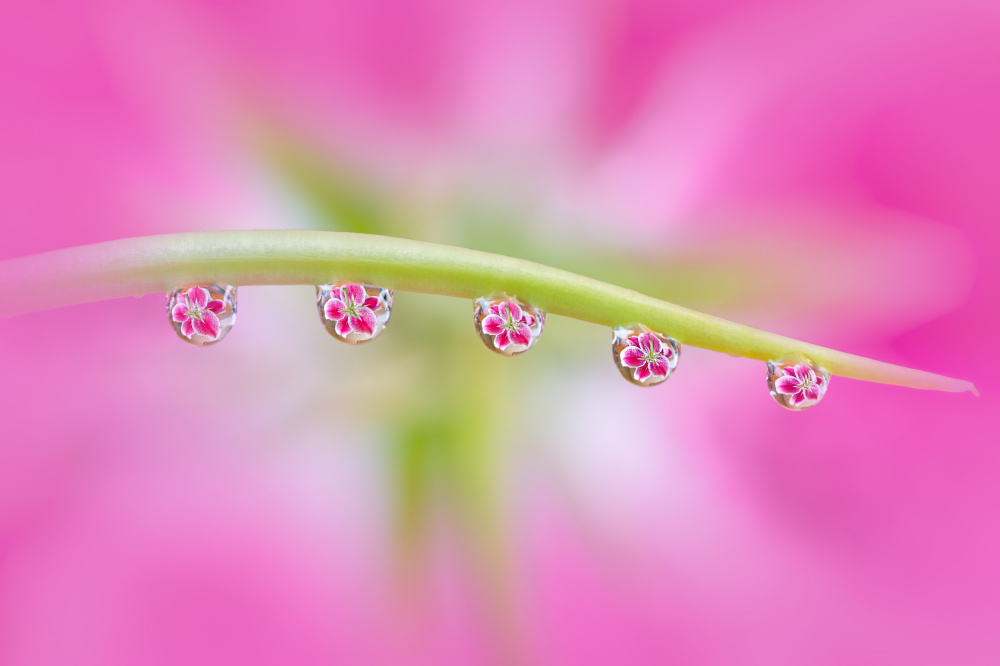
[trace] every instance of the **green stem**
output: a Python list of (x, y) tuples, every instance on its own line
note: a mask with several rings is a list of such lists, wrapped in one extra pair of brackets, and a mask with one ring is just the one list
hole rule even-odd
[(668, 334), (685, 344), (759, 360), (809, 358), (833, 374), (868, 381), (944, 391), (976, 390), (970, 382), (897, 366), (809, 344), (704, 314), (600, 281), (528, 261), (461, 248), (376, 235), (315, 231), (268, 230), (191, 233), (134, 238), (68, 249), (0, 262), (0, 317), (94, 301), (166, 291), (195, 282), (215, 282), (236, 285), (289, 284), (321, 284), (339, 280), (356, 280), (400, 290), (470, 298), (499, 293), (513, 295), (547, 312), (609, 326), (639, 323)]

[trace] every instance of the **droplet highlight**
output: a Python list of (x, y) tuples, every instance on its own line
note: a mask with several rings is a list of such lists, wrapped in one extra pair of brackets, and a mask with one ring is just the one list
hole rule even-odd
[(612, 350), (614, 362), (622, 376), (631, 383), (640, 386), (654, 386), (667, 380), (676, 368), (680, 354), (680, 343), (674, 339), (640, 325), (626, 327), (613, 328)]
[(237, 307), (237, 287), (231, 285), (199, 283), (175, 289), (167, 294), (167, 311), (172, 326), (180, 338), (197, 346), (207, 346), (217, 343), (227, 336), (235, 323)]
[(384, 331), (391, 315), (393, 299), (393, 290), (372, 285), (355, 282), (337, 282), (316, 286), (317, 302), (320, 319), (328, 333), (336, 339), (351, 345), (359, 345), (375, 339)]
[(524, 353), (535, 345), (543, 331), (546, 317), (545, 313), (517, 299), (504, 295), (499, 297), (481, 298), (474, 300), (474, 321), (476, 330), (486, 346), (493, 351), (504, 356), (514, 356)]
[(767, 366), (767, 380), (771, 396), (781, 406), (794, 411), (800, 411), (816, 405), (825, 395), (829, 386), (830, 374), (810, 360), (795, 362), (786, 362), (768, 361)]

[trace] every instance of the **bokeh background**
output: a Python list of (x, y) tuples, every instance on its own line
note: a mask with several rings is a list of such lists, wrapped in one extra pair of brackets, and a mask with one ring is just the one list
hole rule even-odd
[(472, 330), (470, 302), (398, 292), (389, 330), (375, 343), (354, 349), (331, 339), (319, 324), (311, 287), (245, 287), (233, 334), (212, 349), (184, 345), (170, 329), (160, 294), (5, 319), (0, 328), (0, 664), (768, 664), (1000, 664), (1000, 429), (997, 425), (1000, 316), (1000, 6), (993, 0), (490, 0), (1, 1), (0, 6), (0, 259), (135, 235), (216, 229), (316, 228), (389, 234), (510, 254), (579, 272), (792, 337), (976, 382), (983, 395), (933, 393), (835, 378), (824, 403), (802, 414), (783, 411), (767, 395), (763, 363), (687, 348), (672, 380), (652, 390), (628, 385), (611, 365), (607, 329), (553, 316), (538, 347), (513, 360), (488, 353)]

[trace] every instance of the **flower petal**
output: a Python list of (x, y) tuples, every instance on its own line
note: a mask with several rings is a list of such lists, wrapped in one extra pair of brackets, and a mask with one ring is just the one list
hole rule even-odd
[(342, 311), (347, 308), (344, 303), (337, 299), (333, 298), (328, 301), (324, 307), (324, 314), (327, 319), (334, 321), (340, 321), (347, 315)]
[(499, 335), (503, 329), (502, 327), (503, 321), (499, 315), (491, 314), (486, 317), (482, 322), (482, 330), (489, 335)]
[(370, 297), (365, 298), (363, 305), (364, 307), (372, 309), (377, 309), (381, 300), (377, 297), (370, 296)]
[(221, 325), (219, 320), (215, 313), (208, 311), (204, 311), (201, 315), (201, 319), (195, 318), (189, 319), (193, 324), (195, 332), (215, 340), (218, 336), (221, 329)]
[(201, 287), (193, 287), (186, 291), (186, 295), (192, 307), (199, 308), (204, 308), (209, 299), (209, 294), (208, 290)]
[(795, 377), (795, 366), (788, 366), (782, 368), (783, 375)]
[(801, 390), (791, 395), (789, 399), (789, 404), (793, 406), (798, 406), (805, 401), (804, 393)]
[(795, 374), (800, 379), (802, 384), (811, 384), (815, 383), (815, 373), (809, 366), (803, 365), (795, 365)]
[(504, 318), (509, 318), (514, 321), (520, 321), (522, 316), (522, 310), (516, 303), (510, 302), (505, 302), (500, 304), (500, 315)]
[(651, 372), (655, 376), (662, 377), (666, 377), (669, 367), (665, 358), (662, 358), (654, 363), (649, 363), (648, 366)]
[(797, 378), (790, 376), (783, 376), (774, 382), (775, 389), (779, 394), (790, 395), (795, 394), (799, 389), (799, 382)]
[(189, 339), (193, 336), (195, 332), (193, 324), (193, 318), (188, 317), (182, 324), (181, 329), (182, 334)]
[(523, 323), (518, 323), (510, 333), (510, 338), (513, 343), (518, 345), (527, 346), (531, 344), (531, 332), (529, 327)]
[(640, 347), (640, 344), (638, 336), (630, 336), (627, 340), (629, 346), (638, 347)]
[(646, 380), (650, 376), (651, 372), (648, 365), (644, 363), (639, 367), (635, 371), (634, 376), (636, 380), (641, 381)]
[(221, 300), (210, 300), (207, 304), (206, 309), (216, 314), (220, 314), (225, 308), (225, 303)]
[(814, 401), (820, 399), (820, 391), (818, 387), (813, 386), (803, 390), (804, 398), (806, 400)]
[(338, 335), (345, 337), (350, 334), (351, 330), (350, 321), (349, 323), (350, 317), (346, 316), (342, 315), (340, 319), (336, 320), (335, 330)]
[(625, 367), (638, 368), (646, 363), (641, 359), (646, 355), (640, 347), (630, 346), (623, 350), (620, 355), (620, 360)]
[(500, 313), (499, 306), (497, 305), (491, 305), (488, 309), (490, 314), (498, 315), (498, 317)]
[(358, 316), (349, 316), (350, 328), (356, 333), (365, 335), (370, 337), (374, 333), (377, 323), (376, 317), (371, 309), (363, 307), (357, 310)]
[(183, 322), (190, 318), (188, 305), (182, 303), (178, 303), (172, 308), (171, 315), (174, 322)]
[(662, 353), (663, 346), (659, 338), (654, 335), (649, 335), (648, 342), (650, 350), (655, 353)]
[(348, 298), (355, 304), (359, 305), (363, 303), (367, 297), (367, 295), (363, 287), (358, 284), (351, 284), (342, 286), (342, 294), (344, 295), (345, 303)]
[(503, 350), (510, 345), (510, 339), (509, 334), (507, 329), (502, 329), (500, 333), (494, 338), (494, 344), (498, 349)]

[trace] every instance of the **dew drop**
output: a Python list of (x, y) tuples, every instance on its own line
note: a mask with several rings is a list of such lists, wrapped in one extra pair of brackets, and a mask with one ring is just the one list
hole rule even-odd
[(816, 364), (808, 360), (803, 360), (796, 362), (788, 362), (768, 361), (767, 366), (768, 375), (767, 380), (771, 396), (781, 406), (794, 411), (799, 411), (813, 406), (823, 398), (829, 386), (830, 374)]
[(612, 351), (615, 364), (622, 376), (631, 383), (640, 386), (652, 386), (663, 382), (670, 377), (677, 365), (680, 354), (680, 344), (672, 338), (651, 330), (641, 324), (627, 327), (617, 327), (613, 329)]
[(474, 320), (476, 331), (489, 349), (504, 356), (515, 356), (523, 353), (533, 347), (541, 336), (546, 318), (545, 313), (515, 298), (503, 295), (488, 298), (482, 297), (474, 301)]
[(393, 290), (357, 282), (340, 281), (333, 283), (316, 286), (317, 304), (320, 319), (328, 333), (336, 339), (351, 345), (359, 345), (373, 340), (383, 332), (390, 318), (393, 299)]
[(235, 323), (237, 307), (237, 287), (221, 284), (196, 283), (175, 289), (167, 294), (167, 312), (172, 326), (179, 337), (187, 342), (199, 346), (207, 346), (217, 343), (227, 336)]

